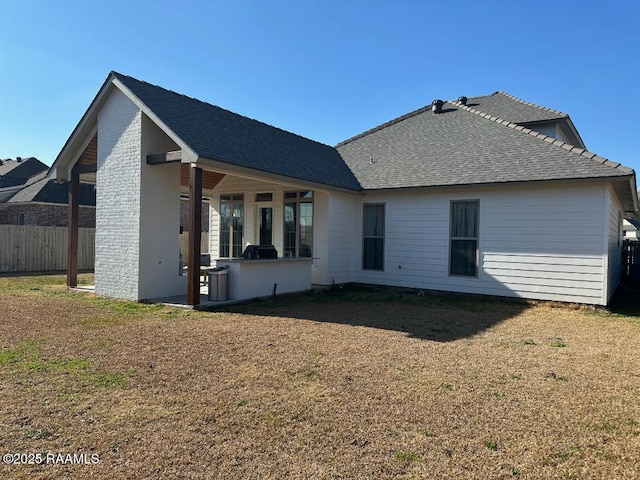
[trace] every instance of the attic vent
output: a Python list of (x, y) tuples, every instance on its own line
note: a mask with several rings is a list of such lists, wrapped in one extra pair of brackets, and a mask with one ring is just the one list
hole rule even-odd
[(442, 113), (442, 108), (444, 103), (442, 100), (438, 99), (437, 99), (432, 102), (432, 111), (435, 115), (436, 114)]
[(458, 99), (458, 100), (461, 104), (466, 106), (468, 98), (465, 96), (460, 96)]

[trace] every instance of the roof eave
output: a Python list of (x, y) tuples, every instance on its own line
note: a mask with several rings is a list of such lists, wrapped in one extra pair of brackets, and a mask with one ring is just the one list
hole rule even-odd
[[(408, 191), (431, 190), (463, 188), (469, 189), (476, 188), (515, 187), (525, 184), (537, 185), (544, 184), (556, 184), (597, 183), (601, 184), (606, 183), (619, 183), (623, 182), (631, 187), (635, 184), (635, 174), (610, 177), (581, 177), (548, 179), (530, 180), (517, 180), (474, 183), (446, 184), (424, 185), (401, 186), (396, 186), (373, 188), (364, 188), (362, 193), (368, 193), (396, 191)], [(634, 199), (634, 205), (637, 205), (637, 193)], [(635, 191), (632, 187), (631, 191)]]
[(198, 157), (195, 165), (227, 175), (233, 175), (255, 180), (266, 181), (278, 184), (286, 184), (304, 186), (318, 190), (337, 191), (345, 193), (359, 193), (361, 189), (316, 182), (296, 177), (284, 175), (248, 167), (237, 165), (223, 161), (204, 157)]

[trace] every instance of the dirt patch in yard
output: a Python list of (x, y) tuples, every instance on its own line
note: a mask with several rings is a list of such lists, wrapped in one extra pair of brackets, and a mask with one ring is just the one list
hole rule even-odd
[(0, 279), (0, 453), (87, 453), (85, 464), (0, 465), (0, 478), (606, 478), (640, 478), (640, 317), (583, 309), (520, 304), (469, 297), (359, 291), (309, 295), (255, 303), (228, 312), (194, 312), (98, 299), (89, 295), (66, 293), (59, 277), (34, 277), (27, 279)]

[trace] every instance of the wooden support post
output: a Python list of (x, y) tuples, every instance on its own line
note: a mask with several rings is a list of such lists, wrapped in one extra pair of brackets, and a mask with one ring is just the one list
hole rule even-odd
[(189, 176), (189, 191), (188, 250), (187, 305), (196, 306), (200, 304), (200, 266), (201, 244), (201, 227), (202, 205), (202, 169), (191, 165)]
[(78, 245), (79, 223), (79, 173), (72, 173), (69, 184), (68, 205), (68, 222), (67, 277), (67, 287), (77, 287), (78, 262)]

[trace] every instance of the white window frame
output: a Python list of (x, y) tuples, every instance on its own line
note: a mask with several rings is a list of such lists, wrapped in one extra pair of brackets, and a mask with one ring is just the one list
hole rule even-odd
[[(479, 198), (472, 198), (470, 199), (456, 199), (450, 201), (449, 210), (449, 235), (448, 248), (449, 252), (448, 265), (448, 276), (458, 278), (462, 278), (475, 279), (479, 278), (480, 270), (479, 251), (480, 253), (480, 221), (481, 203)], [(454, 237), (452, 234), (454, 222), (453, 221), (453, 205), (456, 203), (472, 203), (472, 202), (477, 204), (477, 227), (476, 225), (477, 236), (473, 237)], [(456, 274), (452, 273), (453, 247), (453, 241), (457, 240), (473, 240), (476, 242), (475, 255), (475, 274), (473, 275)]]
[[(283, 192), (282, 215), (282, 232), (283, 236), (282, 239), (283, 255), (287, 256), (286, 244), (287, 238), (285, 212), (287, 204), (295, 203), (295, 249), (293, 257), (299, 257), (300, 253), (300, 205), (304, 203), (311, 203), (312, 213), (311, 253), (311, 256), (306, 258), (313, 258), (316, 241), (315, 235), (316, 227), (316, 216), (315, 199), (317, 192), (309, 189), (307, 190), (287, 190)], [(306, 192), (311, 192), (311, 197), (306, 198), (300, 195)], [(295, 194), (297, 196), (287, 198), (287, 195)]]
[[(369, 202), (367, 203), (363, 203), (362, 208), (362, 242), (361, 269), (368, 272), (385, 272), (386, 246), (386, 219), (387, 215), (385, 202)], [(383, 219), (382, 234), (381, 236), (375, 235), (365, 235), (365, 210), (367, 206), (383, 206)], [(382, 251), (381, 268), (365, 268), (365, 240), (370, 238), (378, 239), (382, 239)]]

